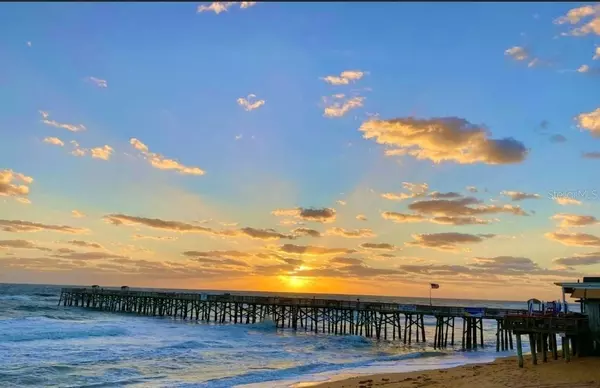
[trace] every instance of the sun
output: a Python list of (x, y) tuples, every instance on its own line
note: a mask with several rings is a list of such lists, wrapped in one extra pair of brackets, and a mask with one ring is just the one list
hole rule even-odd
[(288, 287), (296, 289), (297, 288), (302, 288), (306, 286), (309, 282), (306, 278), (297, 276), (291, 276), (287, 275), (289, 276), (280, 276), (280, 278)]

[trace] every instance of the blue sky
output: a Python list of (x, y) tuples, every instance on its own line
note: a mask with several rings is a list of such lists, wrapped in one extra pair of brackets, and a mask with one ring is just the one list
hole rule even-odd
[[(383, 278), (394, 284), (420, 284), (434, 278), (447, 285), (448, 295), (461, 295), (463, 284), (493, 289), (506, 281), (523, 282), (553, 292), (550, 280), (575, 277), (598, 269), (600, 244), (588, 237), (600, 233), (595, 220), (598, 159), (581, 157), (584, 152), (599, 152), (597, 116), (599, 59), (593, 59), (600, 41), (593, 23), (600, 17), (599, 7), (585, 3), (505, 3), (227, 3), (225, 12), (197, 11), (211, 3), (82, 3), (4, 4), (0, 6), (0, 171), (1, 219), (78, 227), (87, 231), (76, 236), (43, 227), (35, 232), (0, 231), (2, 281), (120, 283), (167, 286), (176, 284), (190, 287), (290, 289), (397, 294), (395, 287), (384, 288), (372, 269), (390, 270)], [(412, 138), (422, 155), (387, 156), (384, 151), (406, 147), (407, 138), (386, 140), (376, 134), (394, 119), (416, 119), (425, 127), (441, 116), (465, 119), (482, 133), (466, 150), (486, 153), (491, 139), (514, 138), (526, 151), (514, 160), (492, 165), (487, 157), (470, 163), (455, 156), (437, 163), (431, 159), (433, 145), (423, 138)], [(528, 215), (519, 216), (487, 209), (485, 221), (442, 223), (427, 218), (458, 215), (412, 211), (411, 202), (435, 201), (434, 191), (459, 193), (450, 202), (474, 196), (482, 202), (471, 206), (520, 206)], [(353, 249), (368, 241), (395, 245), (392, 257), (378, 257), (379, 251), (357, 249), (355, 267), (339, 267), (333, 257), (281, 251), (281, 244)], [(148, 218), (190, 223), (206, 220), (211, 229), (250, 227), (282, 233), (287, 241), (215, 233), (175, 231)], [(497, 235), (453, 250), (411, 245), (415, 234)], [(336, 218), (307, 219), (301, 215), (286, 221), (272, 214), (275, 209), (334, 209)], [(182, 173), (148, 163), (155, 155), (203, 170), (203, 175)], [(403, 201), (384, 199), (384, 193), (411, 192), (402, 183), (428, 183), (428, 190)], [(562, 205), (548, 197), (550, 191), (589, 190), (577, 198), (579, 204)], [(90, 246), (67, 243), (74, 240), (100, 244), (93, 255), (75, 259), (58, 250), (66, 246), (88, 255)], [(431, 138), (437, 151), (453, 153), (449, 133)], [(380, 215), (385, 212), (419, 215), (419, 222), (393, 222)], [(336, 236), (331, 228), (372, 231), (365, 239)], [(554, 215), (592, 216), (559, 227)], [(354, 101), (354, 107), (328, 118), (326, 108)], [(324, 234), (318, 240), (298, 235), (300, 226)], [(237, 102), (239, 98), (265, 102), (248, 111)], [(501, 191), (537, 194), (536, 198), (515, 200)], [(26, 193), (14, 188), (24, 183), (17, 173), (33, 178)], [(170, 240), (133, 239), (136, 234), (174, 237)], [(108, 215), (135, 217), (115, 227)], [(72, 132), (59, 124), (85, 125), (85, 130)], [(246, 260), (233, 267), (223, 264), (234, 256)], [(134, 148), (129, 141), (139, 139), (150, 151)], [(171, 268), (176, 263), (175, 274), (155, 277)], [(49, 137), (60, 139), (62, 146), (43, 141)], [(478, 193), (467, 192), (466, 186), (477, 186)], [(73, 209), (86, 215), (74, 219)], [(559, 134), (567, 141), (550, 141)], [(205, 260), (207, 251), (220, 251)], [(153, 264), (151, 271), (139, 259)], [(355, 219), (363, 213), (368, 221)]]

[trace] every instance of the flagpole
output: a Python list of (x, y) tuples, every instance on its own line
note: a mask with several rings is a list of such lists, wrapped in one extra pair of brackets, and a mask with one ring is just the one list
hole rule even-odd
[(432, 288), (430, 284), (429, 292), (430, 290), (429, 295), (430, 293), (429, 297), (430, 301), (430, 306), (432, 306)]

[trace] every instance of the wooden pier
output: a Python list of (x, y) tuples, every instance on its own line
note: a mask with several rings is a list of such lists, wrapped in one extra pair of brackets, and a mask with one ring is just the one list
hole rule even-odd
[(271, 318), (278, 328), (283, 328), (341, 335), (348, 334), (364, 336), (369, 338), (398, 340), (406, 344), (426, 342), (424, 316), (434, 317), (436, 321), (433, 347), (438, 348), (454, 347), (456, 320), (462, 320), (462, 349), (469, 350), (484, 346), (483, 320), (497, 320), (496, 351), (512, 349), (512, 329), (504, 324), (506, 317), (517, 314), (526, 314), (526, 310), (419, 305), (410, 305), (310, 298), (300, 298), (219, 294), (134, 291), (124, 287), (117, 289), (94, 288), (62, 288), (59, 305), (89, 308), (112, 312), (133, 313), (150, 316), (169, 317), (217, 323), (252, 324)]

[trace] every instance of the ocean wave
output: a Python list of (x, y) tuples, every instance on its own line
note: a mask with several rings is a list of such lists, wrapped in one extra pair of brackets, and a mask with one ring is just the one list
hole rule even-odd
[(43, 326), (38, 323), (36, 326), (20, 327), (20, 331), (11, 330), (10, 325), (1, 325), (4, 326), (10, 326), (4, 330), (0, 325), (0, 343), (20, 342), (24, 342), (42, 340), (58, 340), (76, 339), (92, 337), (108, 337), (125, 336), (129, 333), (126, 329), (119, 327), (68, 327), (47, 325)]
[(248, 384), (263, 382), (283, 380), (303, 375), (327, 372), (338, 370), (358, 368), (381, 362), (394, 362), (412, 359), (446, 356), (447, 353), (432, 351), (420, 352), (390, 355), (383, 357), (377, 357), (365, 359), (358, 361), (345, 362), (341, 363), (317, 362), (300, 365), (286, 368), (276, 369), (271, 368), (260, 370), (253, 370), (241, 375), (230, 377), (210, 380), (200, 383), (191, 385), (183, 383), (176, 386), (180, 388), (189, 387), (200, 387), (225, 388)]

